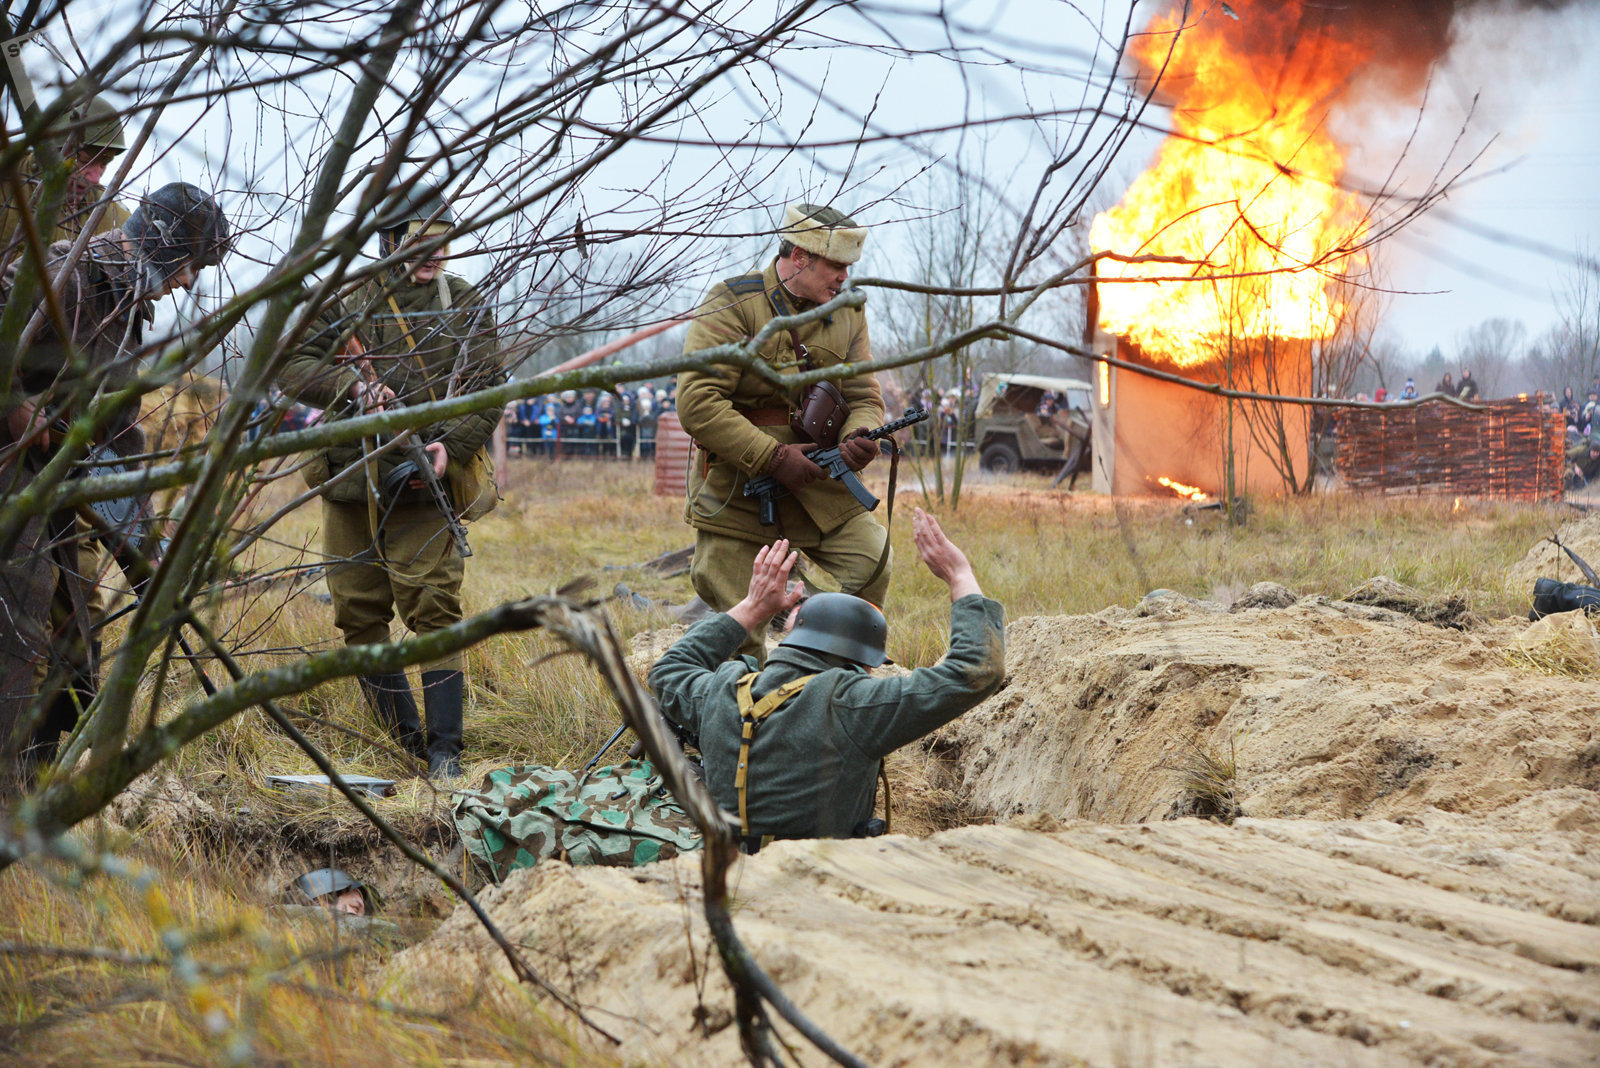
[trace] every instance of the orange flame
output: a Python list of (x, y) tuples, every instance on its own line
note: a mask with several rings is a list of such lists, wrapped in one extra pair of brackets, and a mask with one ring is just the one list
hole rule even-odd
[(1159, 476), (1156, 481), (1179, 496), (1198, 502), (1209, 500), (1209, 495), (1197, 487), (1184, 484), (1165, 476)]
[(1361, 46), (1325, 36), (1306, 46), (1294, 30), (1302, 6), (1299, 0), (1238, 1), (1238, 19), (1226, 18), (1212, 6), (1198, 22), (1182, 28), (1173, 16), (1157, 17), (1134, 48), (1146, 78), (1160, 74), (1163, 100), (1172, 104), (1174, 132), (1163, 143), (1153, 164), (1131, 185), (1118, 207), (1095, 217), (1089, 240), (1096, 251), (1183, 257), (1205, 265), (1099, 262), (1101, 279), (1229, 275), (1218, 281), (1099, 285), (1101, 327), (1133, 341), (1148, 354), (1186, 367), (1216, 361), (1229, 338), (1324, 338), (1334, 332), (1343, 310), (1328, 275), (1347, 267), (1366, 231), (1362, 198), (1338, 189), (1345, 155), (1324, 127), (1328, 107), (1368, 56)]

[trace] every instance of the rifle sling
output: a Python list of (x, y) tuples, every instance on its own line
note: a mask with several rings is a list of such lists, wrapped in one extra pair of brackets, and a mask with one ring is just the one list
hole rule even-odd
[[(899, 446), (891, 434), (888, 439), (891, 449), (890, 472), (886, 494), (887, 504), (885, 523), (885, 543), (877, 564), (869, 576), (862, 583), (856, 592), (858, 596), (875, 582), (887, 566), (891, 551), (891, 542), (892, 522), (896, 490), (898, 463), (900, 456)], [(887, 781), (885, 785), (887, 791)]]

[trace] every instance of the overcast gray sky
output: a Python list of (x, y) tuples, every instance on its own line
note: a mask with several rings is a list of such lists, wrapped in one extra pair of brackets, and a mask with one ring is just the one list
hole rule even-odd
[[(1582, 247), (1600, 255), (1600, 73), (1600, 5), (1582, 4), (1560, 15), (1485, 16), (1461, 30), (1459, 50), (1437, 71), (1422, 135), (1413, 149), (1410, 171), (1423, 175), (1439, 165), (1476, 94), (1478, 101), (1455, 157), (1489, 146), (1473, 175), (1459, 186), (1441, 211), (1392, 243), (1386, 254), (1391, 297), (1384, 328), (1419, 354), (1437, 343), (1451, 356), (1459, 332), (1488, 317), (1517, 318), (1536, 336), (1557, 317), (1552, 292), (1574, 268), (1566, 257)], [(746, 132), (761, 107), (776, 109), (757, 131), (768, 140), (802, 131), (811, 139), (850, 135), (870, 110), (874, 127), (895, 132), (979, 117), (1073, 106), (1110, 73), (1104, 37), (1117, 37), (1128, 7), (1118, 2), (1086, 7), (1040, 0), (946, 3), (947, 23), (926, 17), (937, 5), (904, 0), (892, 8), (834, 9), (812, 26), (816, 34), (863, 47), (786, 51), (777, 59), (782, 78), (752, 75), (772, 92), (720, 91), (709, 95), (695, 127), (723, 138)], [(645, 175), (655, 197), (736, 178), (731, 194), (751, 204), (751, 220), (791, 199), (839, 194), (845, 206), (864, 205), (863, 222), (887, 224), (933, 207), (933, 186), (909, 180), (933, 160), (979, 162), (985, 179), (1017, 203), (1027, 198), (1047, 158), (1044, 142), (1065, 132), (1058, 122), (997, 126), (987, 140), (947, 133), (904, 144), (830, 148), (789, 159), (767, 174), (759, 153), (685, 150), (669, 171), (665, 145), (637, 145), (591, 179), (582, 199), (591, 215), (624, 202)], [(252, 172), (259, 203), (229, 205), (254, 217), (270, 210), (271, 189), (293, 188), (318, 150), (314, 121), (277, 115), (267, 127), (254, 130), (247, 97), (206, 112), (197, 104), (174, 109), (146, 155), (157, 163), (136, 189), (176, 177), (216, 186), (219, 159)], [(76, 42), (90, 56), (112, 39), (120, 4), (74, 4)], [(1148, 161), (1160, 135), (1142, 132), (1130, 142), (1101, 193), (1109, 204)], [(883, 226), (860, 269), (873, 274), (896, 275), (909, 226)], [(1395, 146), (1376, 140), (1354, 146), (1363, 179), (1387, 165)], [(338, 105), (347, 82), (306, 86), (297, 110)], [(964, 67), (934, 56), (908, 56), (901, 51), (953, 45), (975, 48)], [(748, 255), (754, 244), (728, 241), (729, 263)], [(30, 62), (42, 81), (50, 77), (50, 59), (36, 54)], [(769, 13), (773, 4), (744, 4), (750, 21)], [(253, 248), (258, 256), (283, 235), (268, 231)], [(463, 274), (490, 269), (481, 257), (462, 261)], [(671, 303), (692, 308), (700, 293), (687, 291)], [(824, 85), (831, 101), (819, 107), (813, 90)], [(1556, 252), (1554, 256), (1519, 246), (1518, 241)], [(538, 74), (537, 57), (530, 57), (528, 77)]]

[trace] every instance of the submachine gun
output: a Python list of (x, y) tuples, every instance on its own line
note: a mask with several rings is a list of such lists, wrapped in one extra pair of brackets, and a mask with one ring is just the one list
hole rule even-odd
[(399, 447), (405, 457), (388, 475), (386, 490), (391, 500), (413, 479), (418, 479), (426, 489), (448, 526), (458, 555), (463, 558), (471, 557), (473, 553), (467, 539), (467, 532), (456, 513), (448, 493), (435, 472), (432, 460), (427, 454), (423, 443), (413, 431), (404, 439)]
[[(463, 558), (471, 557), (473, 553), (467, 538), (467, 533), (457, 514), (447, 491), (434, 470), (433, 463), (416, 431), (409, 431), (399, 447), (405, 459), (395, 466), (387, 477), (384, 490), (389, 500), (395, 500), (413, 478), (419, 480), (426, 489), (449, 529), (458, 555)], [(369, 385), (379, 385), (379, 379), (373, 366), (358, 338), (352, 337), (349, 343), (356, 349), (358, 372)], [(385, 406), (400, 407), (399, 401), (390, 400)]]
[[(864, 485), (855, 471), (851, 470), (842, 457), (838, 446), (809, 452), (807, 457), (824, 470), (830, 478), (842, 481), (858, 502), (869, 511), (875, 510), (880, 502)], [(790, 490), (770, 474), (747, 480), (743, 496), (759, 498), (759, 522), (765, 526), (776, 525), (776, 501), (790, 494)], [(889, 437), (898, 431), (929, 419), (929, 412), (925, 409), (912, 409), (900, 418), (869, 431), (864, 435), (867, 439), (877, 441)]]

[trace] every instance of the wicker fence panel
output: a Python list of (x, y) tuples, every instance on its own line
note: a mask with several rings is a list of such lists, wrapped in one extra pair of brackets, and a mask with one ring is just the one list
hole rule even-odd
[(1338, 416), (1337, 468), (1349, 487), (1358, 491), (1397, 494), (1444, 493), (1527, 500), (1558, 499), (1563, 495), (1565, 428), (1563, 417), (1541, 393), (1525, 397), (1485, 402), (1487, 411), (1471, 411), (1441, 402), (1399, 409), (1345, 409)]

